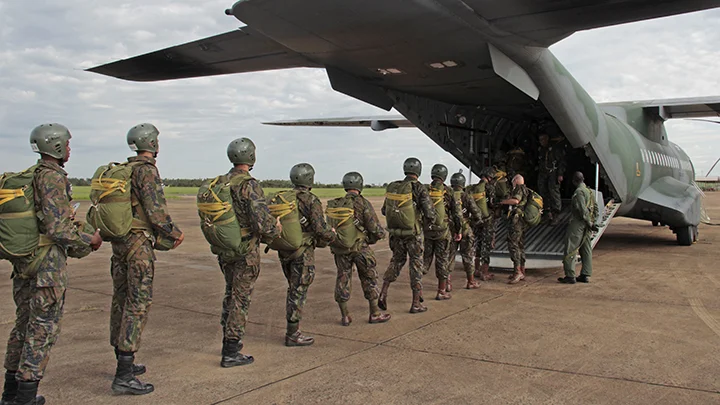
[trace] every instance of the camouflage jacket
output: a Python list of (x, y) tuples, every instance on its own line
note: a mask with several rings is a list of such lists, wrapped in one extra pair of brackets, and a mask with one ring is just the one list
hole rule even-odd
[(465, 234), (469, 228), (468, 225), (474, 228), (482, 223), (483, 221), (481, 212), (472, 196), (466, 192), (464, 188), (458, 187), (455, 191), (460, 193), (459, 207), (462, 215), (462, 224), (461, 228), (451, 228), (451, 230), (454, 234), (461, 233)]
[(351, 193), (347, 193), (346, 197), (353, 198), (354, 214), (356, 222), (362, 227), (366, 236), (366, 242), (369, 244), (374, 244), (378, 241), (384, 239), (385, 235), (384, 229), (380, 224), (378, 217), (371, 203), (361, 195)]
[(335, 240), (336, 235), (326, 221), (321, 202), (318, 197), (311, 193), (309, 188), (298, 186), (295, 188), (302, 228), (303, 232), (311, 234), (313, 237), (315, 247), (325, 247)]
[[(55, 243), (50, 248), (47, 254), (39, 261), (36, 277), (38, 287), (47, 287), (62, 286), (67, 284), (66, 262), (67, 262), (67, 249), (74, 249), (78, 251), (89, 251), (93, 235), (80, 231), (73, 222), (74, 214), (71, 206), (72, 196), (71, 186), (64, 169), (56, 163), (40, 159), (34, 177), (34, 199), (39, 231)], [(28, 260), (20, 260), (15, 263), (14, 276), (22, 274), (25, 267), (29, 265)]]
[(163, 237), (173, 241), (177, 240), (180, 236), (182, 232), (172, 220), (167, 209), (167, 204), (162, 185), (162, 180), (156, 167), (154, 158), (139, 156), (127, 158), (129, 162), (141, 162), (145, 163), (134, 168), (131, 179), (132, 193), (133, 200), (139, 203), (133, 205), (133, 214), (134, 218), (142, 220), (147, 219), (152, 228), (155, 235)]
[(566, 165), (564, 151), (558, 146), (550, 146), (545, 148), (541, 147), (538, 150), (538, 170), (542, 173), (553, 173), (558, 176), (563, 176), (565, 172), (565, 167)]
[[(437, 189), (445, 188), (444, 201), (445, 211), (446, 213), (445, 222), (450, 230), (456, 230), (461, 228), (463, 220), (460, 204), (455, 200), (453, 190), (442, 181), (434, 179), (430, 185), (425, 187), (429, 194), (430, 187)], [(426, 222), (425, 231), (426, 235), (436, 231), (430, 230), (428, 226), (431, 222)]]
[(512, 215), (522, 212), (528, 200), (530, 193), (526, 186), (523, 184), (519, 184), (514, 187), (511, 192), (508, 198), (511, 199), (516, 199), (520, 202), (514, 206), (510, 206), (510, 214)]
[[(425, 186), (422, 184), (414, 177), (406, 176), (403, 181), (407, 181), (411, 182), (413, 198), (413, 202), (419, 214), (417, 219), (422, 228), (423, 221), (434, 222), (436, 216), (434, 208), (428, 192)], [(381, 209), (382, 215), (386, 216), (385, 203)]]
[[(237, 217), (240, 228), (251, 228), (251, 235), (257, 240), (246, 257), (247, 265), (254, 266), (260, 266), (260, 258), (258, 250), (260, 240), (265, 239), (272, 239), (280, 235), (280, 231), (276, 224), (276, 219), (271, 215), (267, 206), (263, 190), (256, 179), (252, 178), (239, 185), (232, 186), (231, 191), (233, 199), (233, 207)], [(233, 167), (227, 174), (228, 180), (238, 175), (248, 175), (248, 172)]]

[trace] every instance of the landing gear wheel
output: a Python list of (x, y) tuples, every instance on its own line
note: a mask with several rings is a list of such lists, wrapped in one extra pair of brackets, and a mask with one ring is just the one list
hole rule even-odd
[(676, 231), (677, 241), (679, 245), (684, 246), (688, 246), (692, 245), (695, 238), (695, 231), (693, 226), (684, 226), (686, 227), (677, 228)]
[(693, 226), (693, 243), (696, 243), (698, 239), (699, 233), (699, 231), (698, 226)]

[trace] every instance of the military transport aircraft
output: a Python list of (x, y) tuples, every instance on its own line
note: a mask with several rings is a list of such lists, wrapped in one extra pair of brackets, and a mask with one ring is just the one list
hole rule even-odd
[[(577, 31), (719, 7), (720, 0), (304, 0), (242, 0), (224, 12), (247, 24), (237, 30), (89, 69), (90, 71), (132, 81), (154, 81), (300, 67), (326, 69), (332, 89), (388, 111), (394, 108), (402, 117), (358, 117), (335, 120), (316, 120), (276, 123), (290, 125), (367, 125), (376, 130), (409, 126), (417, 128), (475, 172), (496, 160), (496, 154), (530, 149), (525, 135), (541, 128), (568, 146), (568, 171), (582, 170), (608, 202), (605, 221), (617, 214), (669, 226), (682, 246), (694, 243), (701, 214), (701, 193), (694, 183), (694, 168), (686, 153), (668, 140), (663, 121), (673, 118), (694, 118), (720, 115), (720, 97), (597, 104), (547, 48)], [(534, 227), (536, 253), (556, 252), (563, 227)], [(552, 239), (553, 248), (541, 245)]]

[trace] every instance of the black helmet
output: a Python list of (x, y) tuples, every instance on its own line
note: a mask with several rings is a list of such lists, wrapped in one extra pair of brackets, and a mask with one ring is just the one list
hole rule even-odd
[(361, 174), (357, 172), (349, 172), (344, 175), (342, 181), (343, 186), (346, 191), (352, 189), (362, 191), (363, 187), (363, 178)]
[(493, 179), (495, 176), (496, 172), (494, 168), (492, 167), (487, 167), (483, 169), (480, 174), (480, 177), (485, 177), (489, 179)]
[(436, 164), (432, 167), (431, 172), (431, 177), (435, 177), (439, 178), (444, 182), (447, 178), (448, 174), (448, 170), (446, 166), (441, 164)]
[(242, 138), (234, 139), (228, 146), (227, 151), (228, 158), (232, 164), (245, 164), (251, 166), (255, 165), (256, 159), (255, 152), (256, 148), (253, 142), (248, 138)]
[(456, 173), (454, 173), (451, 177), (451, 186), (456, 187), (465, 187), (466, 181), (466, 179), (464, 175), (460, 172)]
[(301, 163), (292, 167), (290, 173), (290, 179), (293, 185), (298, 186), (303, 186), (311, 188), (313, 186), (315, 170), (310, 164), (306, 163)]
[(419, 159), (412, 157), (406, 159), (403, 165), (403, 169), (405, 174), (414, 174), (419, 177), (422, 171), (422, 165)]

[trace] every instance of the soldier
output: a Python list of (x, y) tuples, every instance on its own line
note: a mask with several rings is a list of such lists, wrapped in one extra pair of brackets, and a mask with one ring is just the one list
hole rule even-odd
[(278, 251), (283, 271), (288, 283), (286, 306), (287, 329), (285, 339), (285, 346), (308, 346), (314, 343), (313, 337), (303, 335), (298, 328), (302, 317), (302, 310), (307, 298), (307, 292), (315, 277), (315, 268), (314, 253), (315, 247), (325, 247), (334, 240), (336, 236), (334, 230), (329, 227), (325, 220), (321, 202), (311, 191), (314, 181), (315, 170), (310, 164), (301, 163), (291, 167), (290, 176), (296, 195), (303, 233), (311, 235), (312, 239), (309, 244), (296, 251)]
[(482, 222), (482, 215), (474, 199), (465, 190), (466, 177), (461, 173), (456, 173), (451, 176), (451, 183), (454, 193), (454, 197), (458, 204), (462, 215), (461, 229), (452, 229), (453, 234), (461, 234), (462, 238), (460, 242), (453, 241), (451, 244), (449, 258), (449, 265), (451, 269), (454, 267), (456, 253), (459, 246), (463, 265), (467, 277), (466, 289), (475, 289), (480, 288), (480, 284), (474, 279), (473, 264), (475, 253), (475, 235), (473, 230), (479, 227)]
[(93, 234), (82, 232), (73, 223), (74, 213), (71, 205), (71, 186), (63, 169), (64, 163), (69, 160), (71, 135), (67, 128), (59, 124), (44, 124), (37, 127), (31, 132), (30, 141), (33, 150), (41, 155), (33, 174), (34, 203), (38, 229), (41, 235), (40, 247), (35, 256), (14, 260), (12, 273), (14, 300), (17, 308), (15, 324), (8, 340), (5, 361), (5, 382), (0, 405), (41, 405), (45, 403), (44, 397), (37, 395), (38, 386), (49, 360), (49, 354), (58, 337), (68, 279), (66, 268), (67, 256), (82, 257), (99, 248), (102, 242), (98, 230)]
[(562, 183), (565, 170), (565, 158), (563, 150), (559, 147), (554, 147), (549, 145), (549, 137), (547, 133), (542, 133), (539, 137), (540, 146), (538, 150), (538, 190), (548, 208), (546, 212), (550, 221), (551, 225), (555, 225), (559, 214), (561, 210), (560, 184)]
[(452, 241), (459, 242), (463, 236), (459, 233), (451, 234), (450, 229), (460, 230), (462, 221), (462, 215), (454, 197), (452, 189), (443, 182), (447, 179), (448, 171), (443, 164), (437, 164), (432, 167), (431, 172), (432, 183), (426, 186), (436, 212), (436, 219), (432, 222), (426, 221), (424, 225), (424, 242), (423, 275), (428, 273), (434, 257), (435, 261), (436, 276), (438, 281), (436, 300), (446, 300), (451, 298), (450, 292), (452, 288), (449, 277), (449, 265), (448, 260), (450, 248)]
[(390, 284), (397, 279), (403, 266), (409, 258), (410, 281), (413, 297), (410, 313), (420, 313), (428, 310), (422, 303), (423, 249), (423, 235), (422, 228), (423, 220), (434, 223), (435, 217), (435, 212), (427, 190), (418, 180), (422, 170), (422, 163), (416, 158), (412, 157), (405, 160), (403, 167), (406, 177), (402, 180), (393, 182), (388, 185), (386, 197), (381, 212), (387, 219), (390, 237), (389, 244), (393, 254), (392, 258), (384, 275), (384, 280), (378, 304), (381, 309), (387, 310), (387, 295)]
[[(495, 183), (495, 170), (491, 167), (486, 167), (480, 174), (481, 180), (477, 185), (473, 186), (478, 194), (477, 199), (473, 196), (473, 201), (479, 201), (482, 220), (474, 228), (474, 232), (476, 237), (475, 252), (475, 269), (474, 276), (483, 281), (488, 281), (494, 279), (494, 274), (489, 272), (490, 255), (491, 251), (494, 246), (495, 236), (495, 223), (496, 219), (495, 210), (496, 192)], [(486, 206), (486, 212), (483, 212), (482, 204), (483, 200)]]
[[(337, 268), (337, 278), (335, 292), (335, 300), (338, 304), (341, 312), (341, 324), (348, 327), (352, 321), (347, 305), (351, 292), (351, 283), (353, 264), (357, 269), (365, 299), (369, 300), (369, 323), (373, 324), (387, 322), (392, 316), (381, 312), (378, 305), (379, 290), (377, 284), (376, 258), (373, 251), (369, 246), (385, 238), (385, 232), (380, 223), (373, 207), (370, 202), (361, 195), (363, 187), (363, 178), (359, 172), (349, 172), (342, 178), (342, 183), (347, 194), (345, 198), (351, 200), (353, 209), (352, 217), (348, 218), (353, 222), (350, 226), (357, 227), (360, 238), (349, 250), (331, 245)], [(340, 237), (340, 231), (338, 228), (338, 240)]]
[(510, 206), (509, 221), (508, 242), (511, 259), (514, 265), (514, 272), (510, 277), (509, 284), (515, 284), (525, 279), (525, 268), (524, 233), (527, 227), (522, 215), (522, 211), (528, 199), (529, 193), (528, 189), (524, 186), (524, 178), (520, 175), (515, 175), (512, 181), (513, 187), (509, 197), (501, 202), (501, 204)]
[(112, 240), (111, 272), (113, 281), (113, 294), (110, 319), (110, 343), (115, 349), (117, 364), (115, 376), (111, 387), (114, 394), (142, 395), (152, 393), (154, 389), (152, 384), (142, 382), (135, 377), (146, 372), (144, 365), (133, 365), (134, 357), (140, 346), (141, 335), (148, 318), (148, 314), (152, 301), (152, 290), (155, 256), (154, 247), (161, 243), (169, 244), (168, 248), (174, 249), (184, 241), (184, 234), (172, 220), (168, 212), (160, 175), (155, 164), (159, 152), (158, 129), (152, 124), (144, 123), (132, 127), (127, 134), (127, 143), (130, 149), (136, 152), (138, 156), (128, 158), (128, 162), (140, 162), (132, 171), (131, 180), (131, 194), (133, 221), (141, 223), (150, 230), (134, 229), (127, 235), (119, 239)]
[(242, 339), (244, 335), (252, 292), (260, 271), (259, 240), (276, 238), (280, 233), (279, 221), (271, 215), (266, 204), (264, 193), (257, 180), (248, 175), (256, 161), (256, 149), (254, 144), (249, 138), (240, 138), (231, 142), (227, 149), (228, 158), (234, 166), (227, 175), (227, 181), (239, 176), (250, 178), (237, 184), (231, 183), (232, 204), (239, 226), (243, 229), (249, 229), (249, 234), (242, 239), (250, 242), (248, 253), (238, 257), (226, 257), (218, 254), (218, 262), (225, 279), (225, 294), (222, 307), (221, 324), (223, 328), (223, 342), (221, 367), (231, 367), (249, 364), (254, 361), (253, 357), (239, 353), (243, 346)]
[[(571, 218), (566, 233), (566, 246), (563, 264), (565, 275), (557, 280), (562, 283), (573, 284), (577, 281), (587, 283), (592, 273), (592, 249), (590, 239), (592, 232), (597, 232), (598, 228), (595, 223), (598, 213), (598, 207), (591, 191), (584, 183), (584, 175), (580, 172), (575, 172), (572, 181), (576, 189), (571, 200)], [(581, 275), (575, 279), (575, 258), (579, 251), (582, 263)]]

